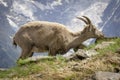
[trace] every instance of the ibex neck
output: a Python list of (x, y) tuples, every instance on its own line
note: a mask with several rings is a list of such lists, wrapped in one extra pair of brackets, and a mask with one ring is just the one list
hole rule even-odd
[[(90, 34), (85, 34), (85, 33), (81, 31), (81, 32), (74, 33), (74, 40), (79, 42), (83, 42), (88, 39), (90, 38), (89, 35)], [(74, 42), (74, 41), (73, 40), (73, 42)]]
[(70, 50), (70, 48), (73, 48), (77, 47), (86, 40), (89, 39), (89, 35), (88, 37), (87, 34), (82, 34), (82, 32), (76, 32), (78, 33), (74, 33), (73, 36), (74, 40), (73, 38), (72, 42), (68, 45)]

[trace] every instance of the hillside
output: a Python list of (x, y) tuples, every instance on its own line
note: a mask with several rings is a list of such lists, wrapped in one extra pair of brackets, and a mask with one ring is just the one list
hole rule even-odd
[[(0, 73), (0, 79), (7, 80), (42, 80), (88, 80), (95, 72), (100, 71), (114, 72), (119, 73), (120, 71), (120, 53), (118, 49), (120, 48), (120, 39), (118, 38), (114, 38), (116, 39), (108, 39), (100, 40), (95, 44), (92, 45), (84, 49), (84, 50), (88, 51), (89, 50), (96, 50), (99, 54), (92, 56), (89, 58), (81, 60), (77, 59), (71, 60), (69, 60), (59, 55), (56, 57), (51, 57), (43, 58), (36, 60), (32, 60), (28, 59), (24, 60), (20, 60), (18, 63), (18, 65), (8, 70), (1, 70)], [(109, 45), (105, 44), (107, 43), (110, 42), (110, 44)], [(102, 44), (102, 46), (99, 45)], [(115, 51), (118, 50), (117, 52)]]
[(73, 31), (80, 31), (83, 29), (83, 25), (84, 23), (76, 19), (76, 16), (82, 16), (84, 13), (84, 15), (89, 17), (96, 27), (101, 28), (103, 29), (103, 33), (107, 36), (111, 37), (114, 36), (120, 36), (120, 26), (119, 28), (120, 22), (120, 0), (0, 0), (0, 68), (10, 68), (17, 64), (15, 64), (16, 59), (19, 57), (20, 53), (20, 48), (14, 48), (12, 44), (12, 38), (16, 32), (17, 32), (21, 25), (22, 25), (30, 21), (39, 20), (45, 21), (56, 22), (66, 25), (67, 27), (68, 28)]

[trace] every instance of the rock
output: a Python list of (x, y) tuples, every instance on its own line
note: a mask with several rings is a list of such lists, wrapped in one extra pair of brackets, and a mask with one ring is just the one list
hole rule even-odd
[(28, 60), (33, 61), (33, 62), (46, 59), (50, 59), (51, 60), (57, 58), (53, 56), (34, 56), (27, 59)]
[(115, 67), (114, 70), (114, 72), (119, 73), (120, 73), (120, 67)]
[(112, 57), (107, 59), (108, 62), (115, 65), (120, 65), (120, 57), (118, 56), (112, 56)]
[(115, 52), (120, 54), (120, 49), (117, 49)]
[(102, 49), (107, 47), (111, 45), (111, 44), (115, 44), (115, 42), (110, 41), (112, 42), (104, 42), (106, 41), (102, 42), (101, 44), (97, 44), (95, 47), (95, 50)]
[(77, 59), (81, 60), (92, 57), (93, 56), (99, 53), (94, 50), (87, 50), (79, 49), (78, 51), (73, 54), (72, 54), (66, 58), (68, 59), (66, 60), (79, 60)]
[(82, 60), (89, 57), (86, 55), (84, 50), (80, 50), (80, 48), (78, 51), (66, 57), (68, 61), (69, 60), (79, 60), (77, 59)]
[(86, 55), (89, 57), (91, 57), (95, 55), (100, 54), (95, 50), (86, 50)]
[(0, 71), (5, 71), (9, 69), (4, 68), (0, 68)]
[(120, 80), (120, 74), (118, 73), (106, 72), (98, 71), (100, 72), (96, 72), (95, 75), (94, 74), (91, 80)]
[(41, 74), (35, 74), (34, 77), (38, 78), (42, 78), (43, 75)]

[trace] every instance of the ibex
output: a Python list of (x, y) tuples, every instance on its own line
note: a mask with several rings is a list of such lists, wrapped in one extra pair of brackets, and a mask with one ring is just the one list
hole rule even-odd
[(33, 52), (41, 52), (48, 51), (49, 53), (49, 55), (54, 56), (57, 54), (65, 54), (68, 50), (72, 48), (76, 48), (80, 46), (82, 43), (84, 41), (90, 38), (94, 38), (103, 37), (103, 36), (102, 32), (98, 31), (95, 27), (91, 22), (89, 18), (85, 16), (81, 17), (76, 17), (79, 19), (85, 22), (86, 24), (85, 28), (81, 31), (74, 33), (68, 30), (64, 25), (57, 23), (53, 22), (41, 21), (37, 21), (29, 22), (23, 25), (18, 31), (15, 35), (13, 39), (13, 43), (15, 46), (19, 45), (21, 47), (22, 51), (20, 58), (25, 59), (23, 58), (31, 57), (33, 54)]

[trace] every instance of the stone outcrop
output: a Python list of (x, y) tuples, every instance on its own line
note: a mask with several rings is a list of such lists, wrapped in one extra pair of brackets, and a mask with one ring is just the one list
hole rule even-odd
[[(90, 80), (120, 80), (120, 74), (118, 73), (109, 72), (105, 72), (99, 71), (100, 72), (96, 72), (92, 77)], [(89, 79), (88, 78), (88, 80), (89, 80)]]
[(77, 59), (81, 60), (92, 57), (93, 56), (97, 54), (98, 54), (98, 52), (94, 50), (87, 50), (79, 49), (78, 51), (73, 54), (69, 55), (71, 56), (66, 57), (68, 61), (69, 60), (79, 60)]

